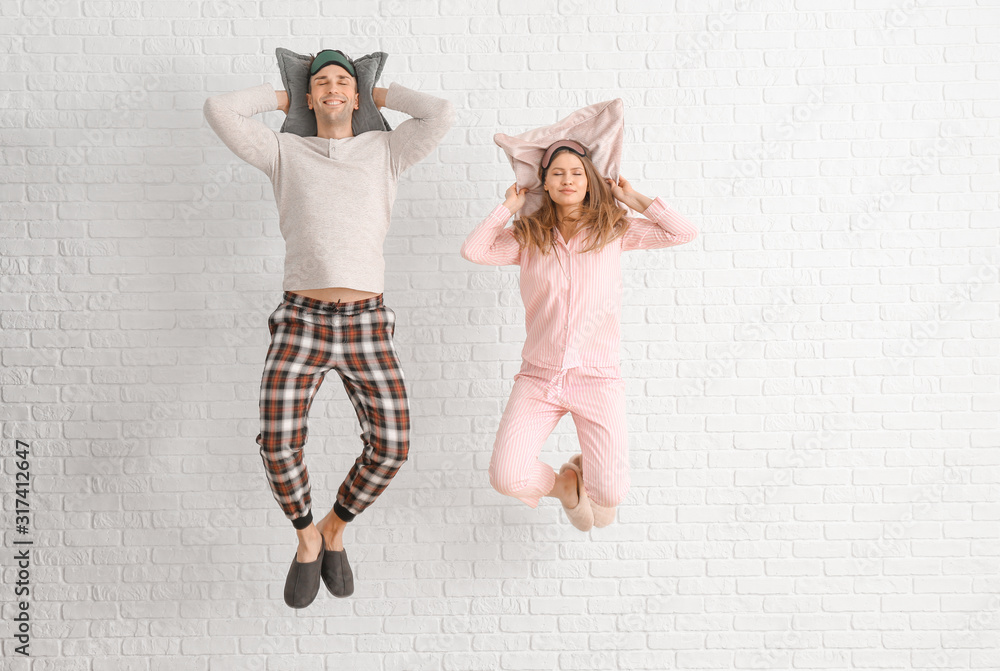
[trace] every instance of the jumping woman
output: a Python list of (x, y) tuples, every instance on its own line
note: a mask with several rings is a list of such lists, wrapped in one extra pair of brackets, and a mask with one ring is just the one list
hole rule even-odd
[[(571, 140), (560, 140), (547, 147), (538, 170), (544, 193), (540, 208), (515, 220), (512, 228), (505, 225), (524, 204), (528, 190), (514, 184), (506, 190), (505, 198), (464, 241), (460, 254), (467, 260), (484, 265), (520, 265), (520, 291), (525, 309), (526, 340), (522, 352), (522, 361), (496, 435), (489, 471), (491, 487), (536, 508), (542, 497), (558, 497), (573, 525), (582, 530), (610, 525), (629, 488), (624, 383), (620, 373), (621, 252), (670, 247), (695, 240), (698, 229), (659, 198), (651, 199), (637, 192), (623, 176), (616, 183), (598, 173), (585, 146)], [(572, 414), (582, 449), (556, 472), (538, 459), (544, 442), (566, 411)], [(621, 204), (645, 216), (633, 219)]]

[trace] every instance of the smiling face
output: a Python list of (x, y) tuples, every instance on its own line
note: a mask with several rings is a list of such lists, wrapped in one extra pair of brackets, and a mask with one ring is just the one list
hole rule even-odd
[(353, 111), (359, 107), (359, 99), (356, 80), (343, 68), (335, 64), (330, 64), (316, 72), (310, 79), (310, 90), (307, 96), (307, 104), (316, 114), (318, 124), (337, 125), (350, 124)]
[(572, 207), (581, 204), (587, 196), (588, 180), (583, 163), (577, 155), (568, 151), (561, 151), (553, 158), (546, 173), (543, 188), (557, 206)]

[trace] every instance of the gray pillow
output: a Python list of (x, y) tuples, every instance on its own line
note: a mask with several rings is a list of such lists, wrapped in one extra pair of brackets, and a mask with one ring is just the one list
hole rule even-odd
[[(314, 136), (318, 133), (314, 111), (308, 107), (306, 97), (309, 81), (308, 71), (315, 55), (303, 55), (278, 47), (275, 52), (283, 85), (289, 96), (289, 111), (280, 130), (302, 136)], [(368, 131), (392, 131), (391, 127), (379, 111), (372, 97), (372, 90), (381, 75), (387, 56), (386, 52), (375, 52), (353, 60), (356, 69), (359, 98), (359, 109), (354, 110), (352, 117), (352, 130), (355, 136)]]

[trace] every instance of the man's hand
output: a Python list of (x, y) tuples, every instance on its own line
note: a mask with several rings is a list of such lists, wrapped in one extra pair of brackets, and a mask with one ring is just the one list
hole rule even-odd
[(289, 107), (290, 103), (289, 98), (287, 91), (282, 90), (276, 91), (277, 105), (279, 110), (283, 111), (287, 115), (289, 112)]
[(373, 87), (372, 92), (372, 96), (376, 107), (380, 109), (385, 106), (385, 100), (387, 89), (379, 87)]

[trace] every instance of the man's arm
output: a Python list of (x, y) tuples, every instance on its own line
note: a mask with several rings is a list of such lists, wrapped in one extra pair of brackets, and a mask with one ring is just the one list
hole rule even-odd
[(285, 91), (276, 92), (270, 84), (262, 84), (248, 89), (209, 97), (204, 103), (203, 111), (209, 124), (219, 137), (237, 156), (267, 174), (272, 179), (277, 165), (278, 147), (276, 133), (260, 121), (251, 117), (257, 114), (283, 108), (287, 113), (288, 97)]
[(395, 130), (389, 132), (389, 146), (392, 163), (397, 175), (407, 169), (427, 156), (437, 145), (453, 124), (455, 115), (454, 106), (450, 101), (406, 88), (396, 83), (391, 83), (388, 89), (373, 88), (373, 98), (377, 106), (384, 107), (405, 113), (413, 117), (399, 124)]
[(283, 112), (287, 115), (289, 113), (290, 103), (290, 99), (287, 91), (283, 90), (276, 90), (275, 92), (277, 104), (277, 109)]

